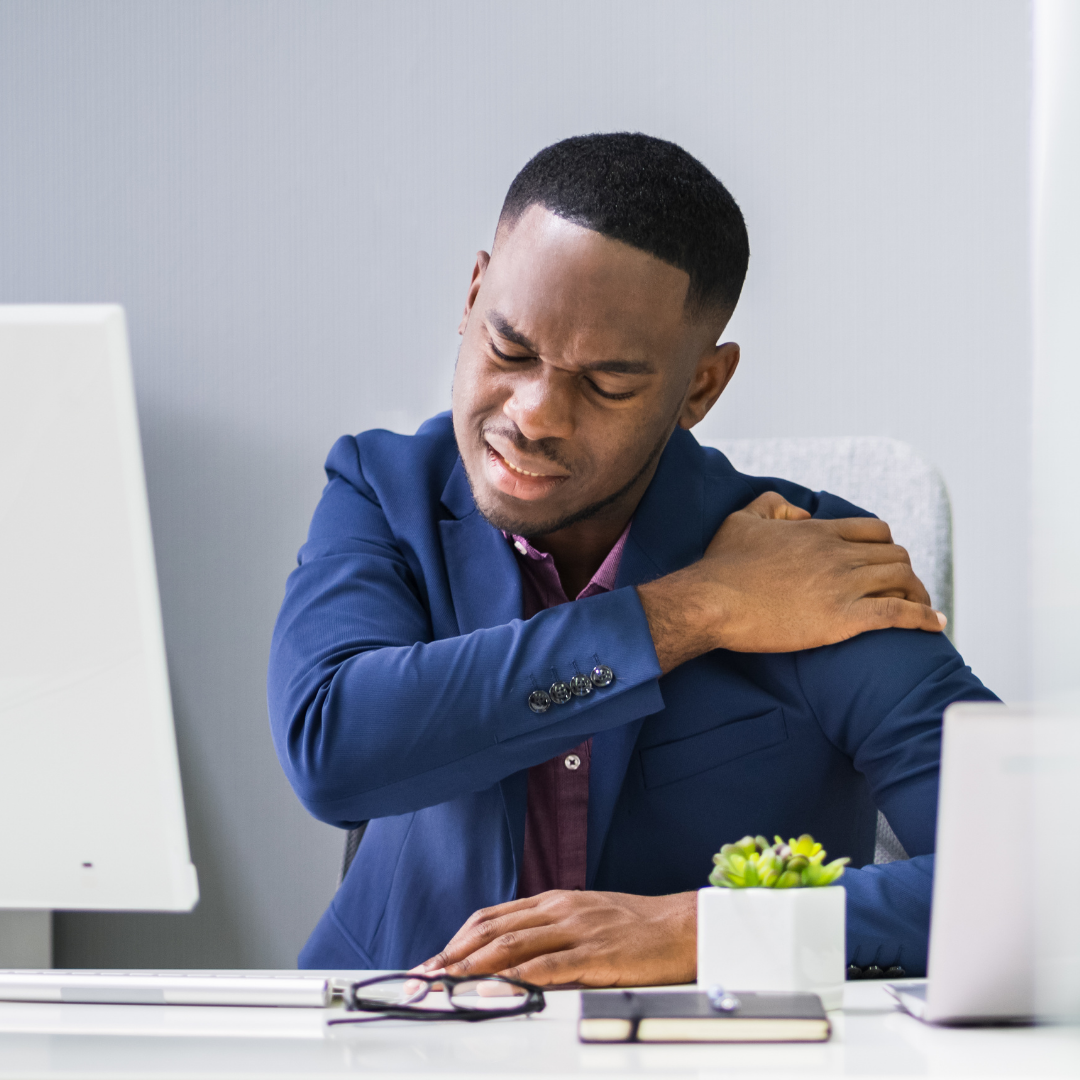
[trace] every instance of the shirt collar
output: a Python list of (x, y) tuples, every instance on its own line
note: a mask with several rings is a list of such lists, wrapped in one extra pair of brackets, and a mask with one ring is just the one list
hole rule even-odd
[[(632, 525), (632, 519), (626, 526), (606, 557), (583, 590), (578, 595), (577, 599), (614, 589), (623, 551)], [(539, 551), (524, 537), (501, 530), (503, 534), (521, 556), (539, 562), (549, 564), (554, 572), (554, 561), (550, 553)]]

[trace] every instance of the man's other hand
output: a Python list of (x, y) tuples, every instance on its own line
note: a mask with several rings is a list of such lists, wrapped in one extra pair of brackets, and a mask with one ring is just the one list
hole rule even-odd
[(888, 524), (875, 518), (815, 519), (774, 492), (767, 492), (725, 520), (700, 561), (676, 573), (637, 588), (664, 672), (717, 647), (744, 652), (789, 652), (836, 643), (867, 631), (895, 627), (939, 632), (945, 627), (946, 617), (932, 608), (925, 588), (914, 573), (906, 550), (893, 542)]
[(498, 974), (543, 986), (574, 984), (588, 986), (651, 985), (692, 982), (696, 973), (696, 894), (692, 892), (656, 897), (604, 892), (558, 890), (476, 911), (440, 954), (425, 962), (419, 970), (457, 975)]

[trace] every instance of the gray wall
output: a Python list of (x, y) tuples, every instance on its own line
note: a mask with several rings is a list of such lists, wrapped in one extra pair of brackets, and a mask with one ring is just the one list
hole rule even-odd
[(129, 313), (189, 821), (204, 897), (193, 916), (65, 915), (57, 918), (57, 964), (288, 966), (332, 893), (341, 837), (303, 814), (281, 776), (268, 738), (263, 687), (269, 636), (286, 577), (322, 484), (321, 460), (337, 435), (379, 425), (405, 430), (448, 403), (458, 319), (475, 250), (488, 245), (504, 188), (530, 153), (561, 136), (591, 130), (638, 129), (678, 140), (719, 173), (745, 208), (754, 254), (744, 300), (729, 333), (744, 345), (743, 369), (705, 429), (707, 435), (885, 434), (908, 440), (940, 465), (954, 499), (957, 551), (957, 640), (977, 671), (1005, 696), (1022, 697), (1028, 689), (1026, 541), (1030, 382), (1027, 175), (1030, 13), (1026, 2), (721, 2), (355, 2), (0, 0), (0, 301), (121, 301)]

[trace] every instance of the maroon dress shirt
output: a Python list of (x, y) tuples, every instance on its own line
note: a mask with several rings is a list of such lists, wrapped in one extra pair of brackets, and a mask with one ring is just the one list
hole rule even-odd
[[(572, 749), (529, 770), (523, 864), (519, 875), (517, 897), (522, 898), (552, 889), (585, 889), (586, 880), (587, 818), (592, 738)], [(537, 551), (524, 537), (507, 535), (514, 548), (521, 575), (523, 594), (523, 617), (527, 619), (545, 609), (569, 602), (550, 554)], [(613, 589), (630, 527), (629, 523), (591, 580), (577, 596), (577, 600)], [(552, 672), (551, 682), (559, 678), (568, 681), (574, 672)]]

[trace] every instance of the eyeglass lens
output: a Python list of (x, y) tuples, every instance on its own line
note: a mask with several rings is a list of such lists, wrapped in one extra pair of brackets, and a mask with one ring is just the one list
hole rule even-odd
[(453, 1007), (460, 1009), (483, 1010), (506, 1010), (516, 1008), (520, 1001), (514, 1000), (523, 997), (527, 992), (522, 988), (495, 978), (485, 979), (479, 978), (457, 984), (450, 988), (450, 997)]
[(451, 985), (448, 992), (442, 983), (430, 983), (416, 978), (400, 977), (383, 980), (355, 989), (356, 1008), (379, 1008), (408, 1007), (435, 1011), (480, 1010), (500, 1011), (517, 1008), (519, 998), (527, 992), (496, 977), (474, 979)]

